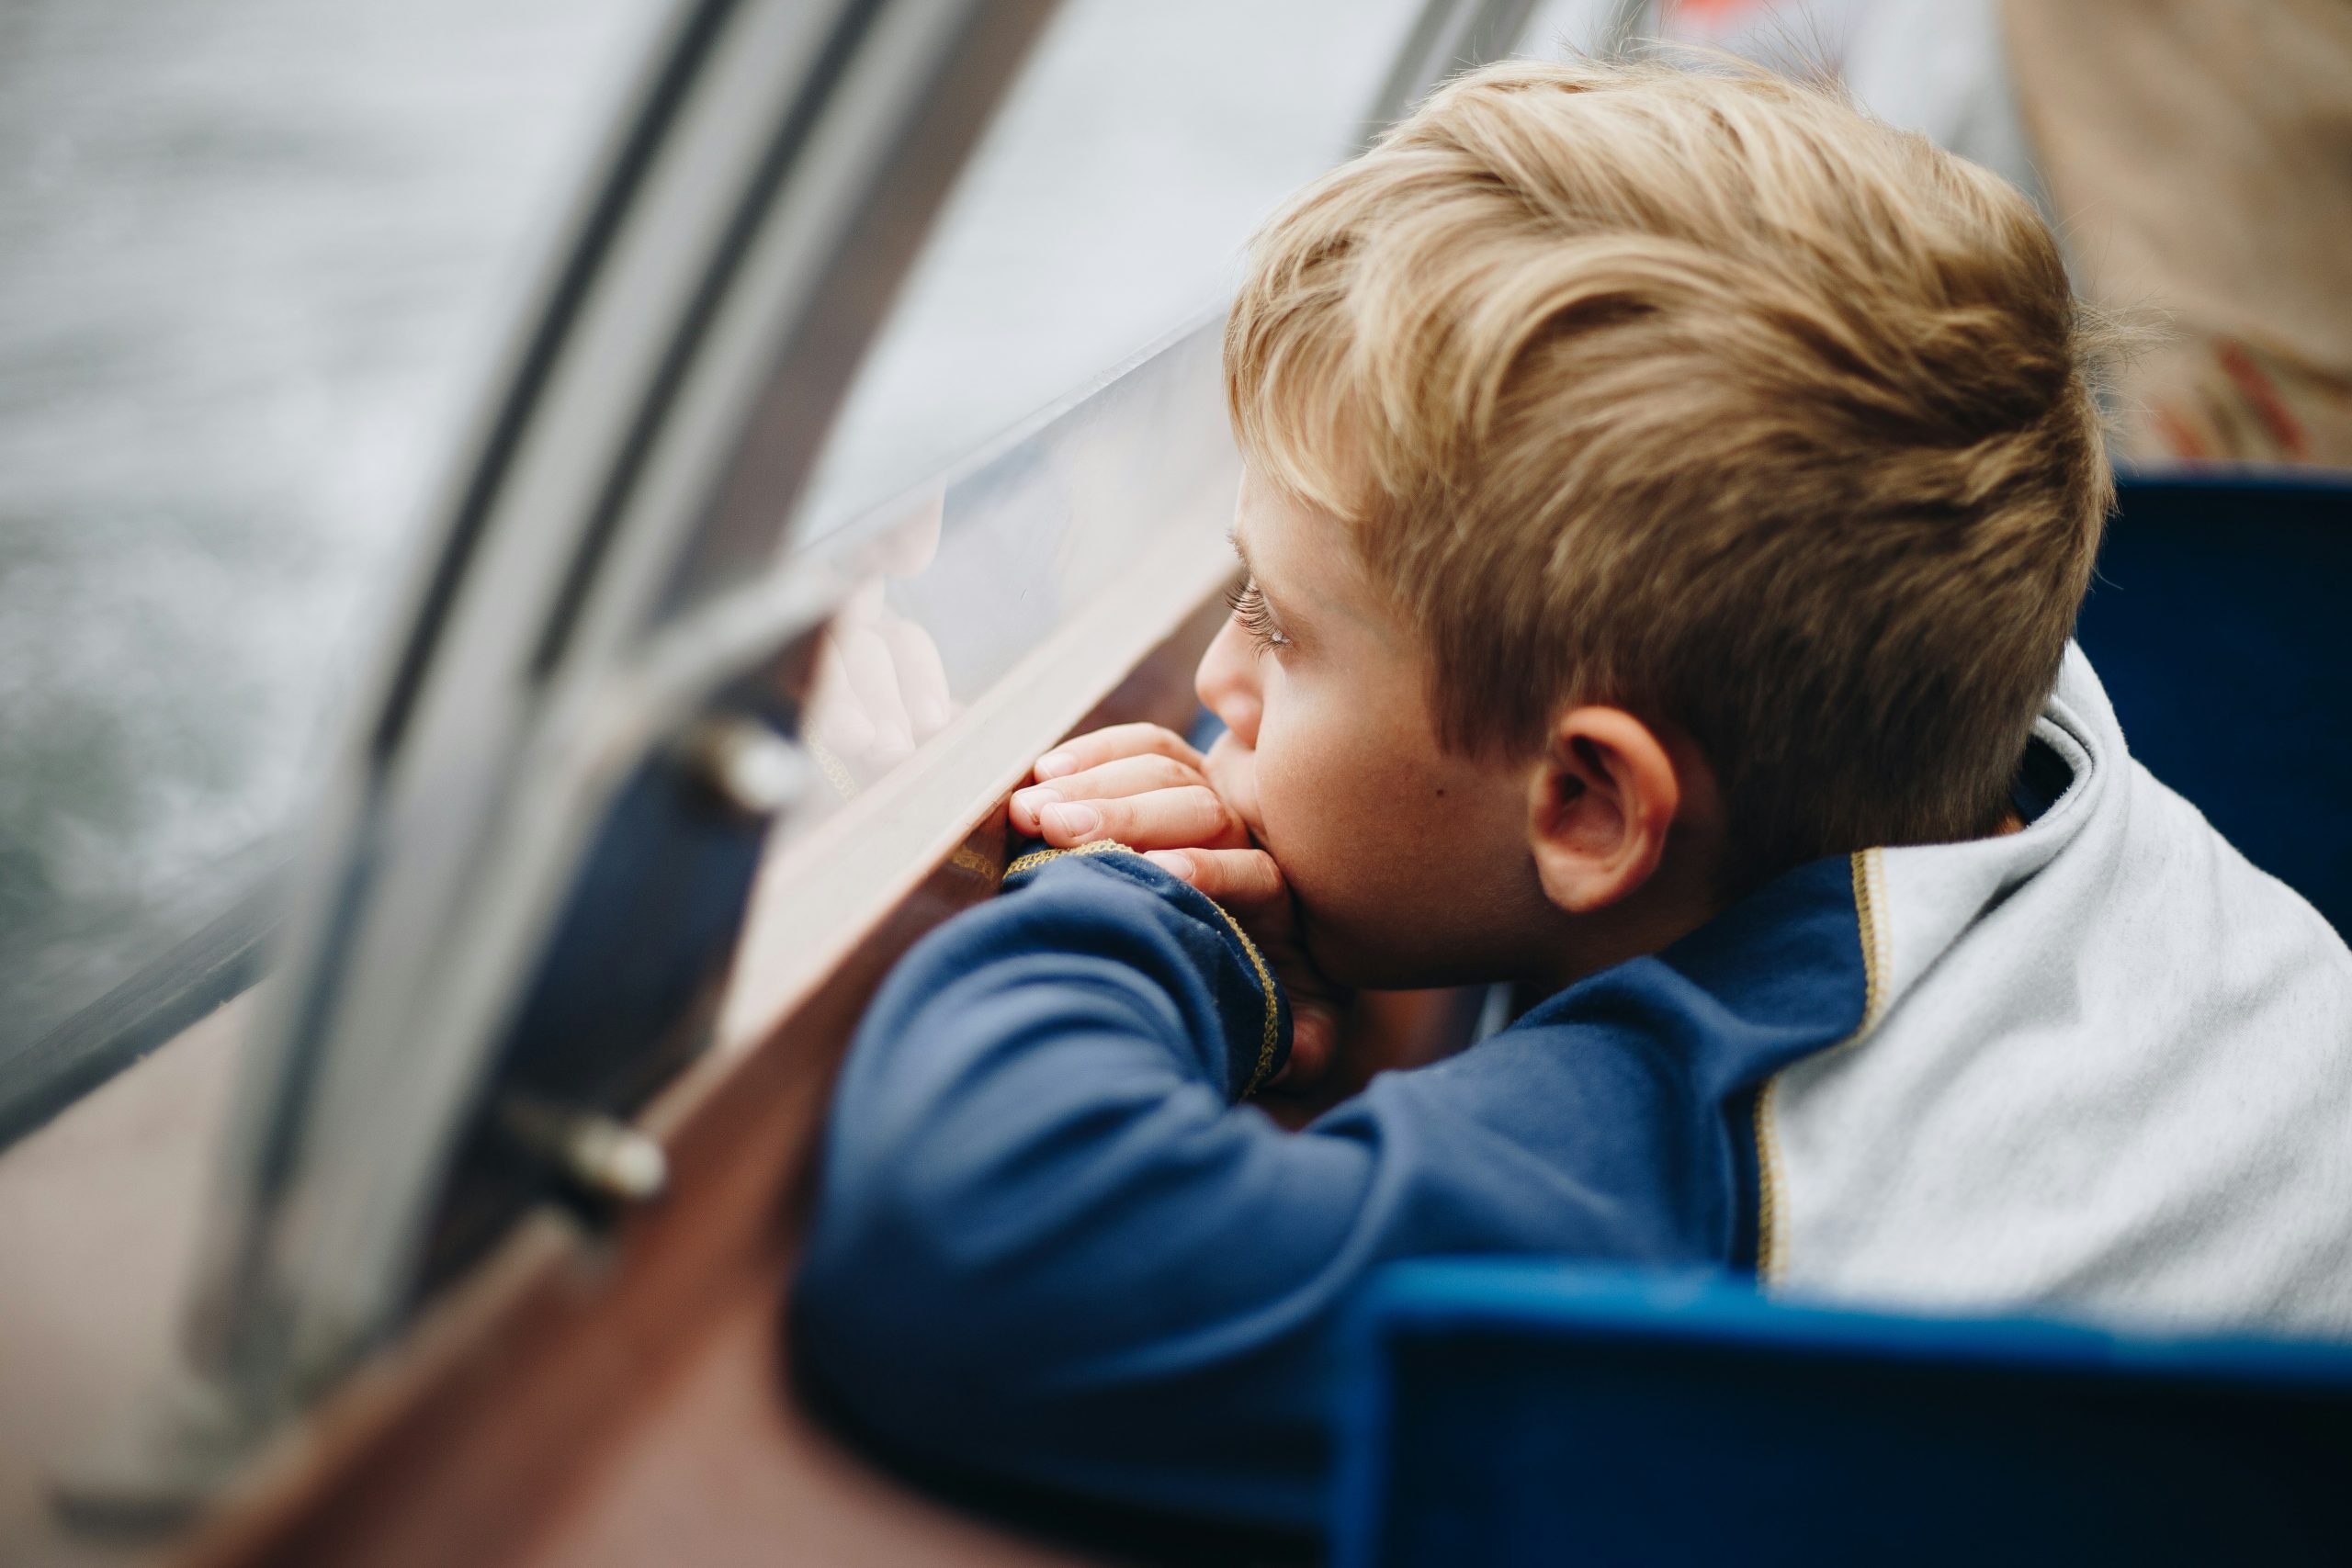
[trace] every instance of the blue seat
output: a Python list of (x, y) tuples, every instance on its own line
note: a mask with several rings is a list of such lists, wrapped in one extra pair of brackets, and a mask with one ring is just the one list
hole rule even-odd
[(2352, 931), (2352, 477), (2281, 471), (2163, 478), (2127, 475), (2076, 634), (2113, 699), (2130, 749), (2159, 777), (2198, 807), (2251, 861), (2299, 889), (2342, 931)]
[(2352, 1347), (2139, 1337), (2043, 1322), (1932, 1320), (1781, 1304), (1729, 1279), (1492, 1260), (1412, 1263), (1388, 1270), (1361, 1302), (1346, 1339), (1332, 1543), (1337, 1568), (1541, 1563), (2315, 1563), (2352, 1560)]

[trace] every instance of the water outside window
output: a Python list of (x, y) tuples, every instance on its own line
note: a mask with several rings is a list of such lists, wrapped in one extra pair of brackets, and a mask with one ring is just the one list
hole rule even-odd
[[(500, 347), (546, 239), (662, 8), (653, 0), (217, 0), (208, 5), (30, 0), (0, 17), (0, 1084), (49, 1032), (197, 929), (279, 863), (414, 550), (413, 530)], [(1248, 231), (1283, 193), (1339, 156), (1417, 0), (1150, 6), (1076, 0), (1057, 19), (959, 188), (831, 446), (811, 514), (820, 528), (954, 459), (1218, 299)]]
[[(413, 563), (419, 529), (578, 181), (669, 7), (660, 0), (24, 0), (0, 14), (0, 1106), (39, 1070), (62, 1025), (175, 948), (281, 864)], [(820, 533), (961, 457), (1222, 299), (1249, 231), (1285, 193), (1342, 155), (1420, 0), (1191, 0), (1184, 6), (1068, 0), (976, 152), (843, 412), (803, 517)]]
[(393, 601), (418, 522), (552, 229), (663, 6), (654, 0), (17, 0), (0, 13), (0, 1089), (48, 1032), (209, 919), (276, 863)]

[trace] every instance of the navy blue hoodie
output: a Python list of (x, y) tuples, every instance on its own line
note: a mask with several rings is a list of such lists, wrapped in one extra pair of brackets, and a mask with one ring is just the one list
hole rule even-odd
[(1337, 1314), (1368, 1272), (1393, 1259), (1436, 1255), (1542, 1254), (1666, 1264), (1752, 1266), (1760, 1202), (1752, 1111), (1758, 1086), (1792, 1061), (1847, 1039), (1862, 1022), (1866, 986), (1850, 863), (1842, 856), (1791, 871), (1666, 952), (1618, 965), (1556, 994), (1512, 1026), (1443, 1063), (1387, 1074), (1300, 1132), (1285, 1131), (1247, 1100), (1287, 1055), (1288, 1008), (1259, 953), (1220, 907), (1135, 853), (1093, 846), (1016, 861), (1002, 897), (946, 923), (909, 954), (876, 998), (854, 1043), (833, 1105), (818, 1212), (795, 1299), (802, 1363), (860, 1423), (908, 1454), (1091, 1495), (1254, 1523), (1313, 1529), (1323, 1509), (1327, 1349)]

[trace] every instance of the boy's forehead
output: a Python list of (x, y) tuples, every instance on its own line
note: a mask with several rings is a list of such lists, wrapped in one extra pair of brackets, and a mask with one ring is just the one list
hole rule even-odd
[(1228, 534), (1230, 543), (1246, 568), (1258, 574), (1271, 573), (1282, 586), (1289, 586), (1291, 547), (1302, 525), (1310, 521), (1300, 516), (1301, 507), (1251, 470), (1246, 468)]
[(1302, 545), (1317, 555), (1329, 531), (1343, 526), (1338, 520), (1288, 493), (1259, 473), (1253, 466), (1245, 466), (1228, 536), (1246, 562), (1277, 565)]

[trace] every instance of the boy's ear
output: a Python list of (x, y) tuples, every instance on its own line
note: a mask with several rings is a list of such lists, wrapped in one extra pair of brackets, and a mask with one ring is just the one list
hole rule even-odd
[(1579, 706), (1562, 713), (1554, 722), (1546, 750), (1531, 781), (1529, 837), (1544, 890), (1552, 903), (1569, 913), (1589, 913), (1615, 904), (1642, 887), (1657, 870), (1681, 802), (1681, 787), (1668, 750), (1647, 726), (1628, 713), (1605, 706)]

